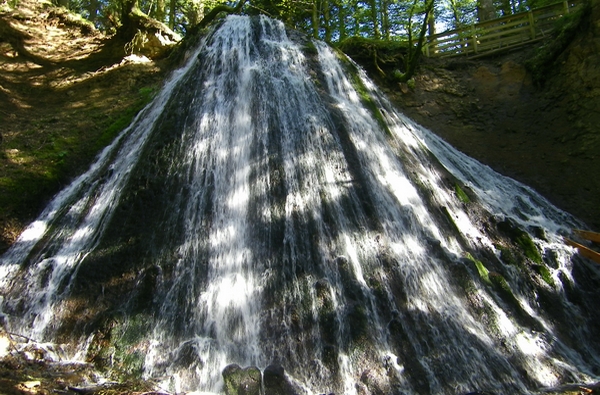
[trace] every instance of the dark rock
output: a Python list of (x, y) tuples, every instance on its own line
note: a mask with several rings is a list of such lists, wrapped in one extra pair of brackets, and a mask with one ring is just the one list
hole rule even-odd
[(367, 388), (372, 395), (385, 395), (391, 393), (391, 389), (388, 381), (384, 373), (371, 369), (366, 369), (362, 374), (360, 380)]
[(272, 395), (296, 395), (299, 393), (294, 387), (292, 383), (285, 374), (284, 368), (278, 364), (271, 364), (264, 370), (263, 379), (265, 394)]
[(225, 395), (260, 395), (262, 374), (260, 370), (256, 367), (251, 366), (243, 369), (238, 364), (232, 364), (225, 367), (222, 373), (225, 384)]

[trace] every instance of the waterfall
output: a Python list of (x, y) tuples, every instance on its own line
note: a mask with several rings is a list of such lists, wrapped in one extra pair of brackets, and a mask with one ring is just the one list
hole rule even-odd
[(158, 96), (97, 159), (90, 169), (59, 194), (0, 260), (0, 293), (7, 330), (43, 342), (64, 344), (56, 358), (90, 361), (107, 374), (119, 377), (140, 376), (155, 380), (167, 391), (224, 392), (223, 370), (232, 364), (261, 369), (283, 366), (290, 394), (460, 394), (478, 390), (527, 395), (542, 387), (594, 380), (600, 370), (600, 318), (594, 307), (600, 292), (600, 271), (564, 244), (561, 237), (582, 224), (527, 187), (501, 175), (456, 150), (397, 111), (354, 63), (325, 44), (286, 30), (282, 23), (263, 17), (231, 16), (204, 37), (183, 67), (173, 73)]

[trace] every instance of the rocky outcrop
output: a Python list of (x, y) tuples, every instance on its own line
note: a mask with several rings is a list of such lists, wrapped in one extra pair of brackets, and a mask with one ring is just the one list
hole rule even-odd
[(262, 376), (261, 372), (258, 368), (254, 366), (243, 368), (236, 364), (226, 366), (222, 373), (225, 384), (225, 391), (226, 395), (260, 395)]
[(225, 391), (226, 395), (261, 395), (261, 382), (264, 389), (264, 394), (273, 395), (298, 395), (299, 391), (295, 387), (293, 383), (287, 376), (282, 366), (278, 364), (272, 364), (266, 367), (262, 375), (260, 370), (254, 366), (243, 368), (236, 364), (230, 364), (222, 372), (225, 384)]
[(278, 364), (272, 364), (265, 369), (263, 375), (263, 379), (265, 394), (274, 395), (297, 395), (298, 393), (293, 384), (286, 375), (283, 367)]
[(260, 395), (260, 386), (262, 379), (262, 375), (258, 367), (252, 366), (243, 369), (238, 365), (232, 364), (226, 366), (223, 370), (223, 379), (225, 382), (225, 395)]

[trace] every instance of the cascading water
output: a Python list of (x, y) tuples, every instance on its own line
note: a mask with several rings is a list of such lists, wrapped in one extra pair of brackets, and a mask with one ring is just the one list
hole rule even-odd
[(186, 66), (175, 74), (155, 100), (99, 158), (94, 166), (58, 195), (2, 258), (1, 289), (8, 330), (39, 340), (67, 344), (62, 357), (85, 359), (114, 374), (141, 375), (161, 381), (161, 386), (172, 391), (223, 392), (223, 371), (227, 365), (286, 368), (287, 390), (269, 390), (265, 373), (264, 393), (409, 394), (458, 394), (480, 389), (509, 393), (530, 393), (540, 387), (594, 379), (600, 368), (599, 314), (592, 309), (599, 294), (599, 272), (564, 245), (560, 235), (579, 223), (532, 191), (465, 156), (397, 113), (354, 65), (323, 44), (298, 36), (291, 40), (282, 24), (267, 18), (230, 16), (202, 41)]

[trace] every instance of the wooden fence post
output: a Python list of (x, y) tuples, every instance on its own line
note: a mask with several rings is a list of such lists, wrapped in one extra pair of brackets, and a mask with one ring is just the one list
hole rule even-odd
[(477, 45), (478, 47), (477, 41), (477, 37), (474, 23), (472, 23), (471, 28), (471, 34), (473, 45), (474, 52), (476, 53), (478, 52)]
[(532, 40), (535, 39), (536, 35), (535, 26), (535, 21), (533, 16), (533, 12), (530, 10), (528, 13), (530, 29), (530, 35)]

